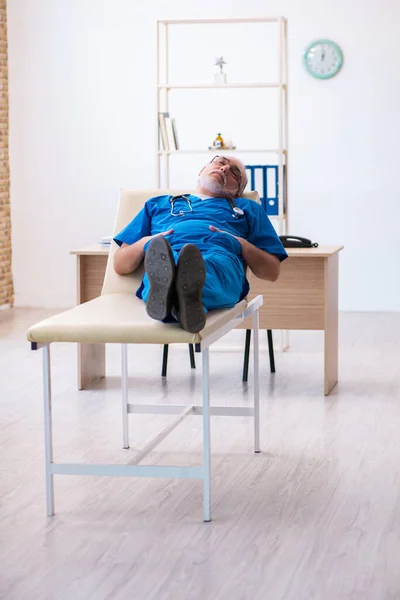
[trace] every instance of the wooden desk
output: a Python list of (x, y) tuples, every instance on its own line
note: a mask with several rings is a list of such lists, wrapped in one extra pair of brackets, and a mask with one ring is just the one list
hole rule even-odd
[[(338, 260), (339, 252), (344, 246), (321, 246), (317, 248), (303, 249), (288, 249), (289, 258), (281, 264), (281, 273), (277, 282), (273, 283), (261, 280), (252, 275), (250, 280), (251, 290), (250, 298), (261, 293), (264, 297), (264, 303), (260, 310), (260, 329), (291, 330), (324, 330), (324, 392), (327, 396), (338, 381)], [(251, 329), (251, 321), (246, 321), (239, 327)]]
[[(327, 396), (338, 381), (338, 262), (339, 252), (344, 246), (321, 246), (317, 248), (305, 249), (288, 249), (289, 258), (281, 264), (281, 276), (274, 284), (252, 276), (250, 280), (251, 290), (251, 297), (261, 293), (264, 297), (264, 304), (260, 310), (260, 328), (280, 330), (324, 330), (324, 392)], [(77, 256), (77, 300), (78, 304), (91, 300), (100, 294), (103, 282), (109, 250), (97, 244), (70, 252)], [(78, 388), (83, 389), (98, 379), (105, 376), (105, 344), (78, 344)], [(251, 329), (251, 321), (246, 321), (239, 327)]]

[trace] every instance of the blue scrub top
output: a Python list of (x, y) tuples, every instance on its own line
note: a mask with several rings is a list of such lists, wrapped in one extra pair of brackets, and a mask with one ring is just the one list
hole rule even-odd
[[(234, 219), (232, 207), (226, 198), (211, 198), (201, 199), (194, 195), (187, 196), (192, 208), (191, 212), (187, 199), (183, 197), (176, 198), (174, 202), (173, 211), (177, 216), (171, 215), (171, 196), (166, 195), (150, 198), (138, 214), (113, 240), (120, 246), (124, 243), (131, 245), (145, 236), (157, 234), (170, 229), (175, 231), (167, 237), (174, 253), (179, 252), (186, 243), (194, 243), (203, 253), (217, 248), (222, 253), (234, 254), (242, 259), (241, 244), (231, 235), (211, 231), (208, 226), (212, 225), (247, 240), (258, 248), (276, 256), (282, 261), (287, 258), (287, 254), (275, 230), (263, 208), (257, 202), (244, 198), (234, 199), (235, 205), (243, 211), (244, 215)], [(137, 296), (141, 297), (139, 289)]]

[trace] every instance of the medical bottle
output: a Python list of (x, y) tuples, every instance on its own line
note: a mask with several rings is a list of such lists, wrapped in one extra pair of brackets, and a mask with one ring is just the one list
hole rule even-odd
[(216, 138), (215, 139), (213, 143), (213, 146), (216, 148), (222, 148), (224, 145), (224, 143), (223, 139), (221, 135), (221, 133), (218, 133)]

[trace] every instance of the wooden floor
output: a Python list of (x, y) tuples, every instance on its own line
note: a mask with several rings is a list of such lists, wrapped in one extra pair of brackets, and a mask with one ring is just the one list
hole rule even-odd
[[(202, 489), (200, 481), (55, 477), (56, 517), (46, 518), (44, 493), (41, 352), (31, 352), (23, 334), (28, 326), (52, 311), (15, 309), (0, 312), (0, 598), (7, 600), (342, 600), (399, 600), (400, 592), (400, 314), (342, 314), (340, 322), (340, 383), (329, 397), (323, 397), (323, 342), (321, 333), (291, 333), (291, 351), (276, 354), (277, 374), (270, 376), (267, 366), (266, 333), (261, 354), (262, 454), (252, 454), (252, 427), (249, 419), (212, 418), (213, 522), (202, 523)], [(127, 462), (171, 417), (130, 416), (132, 450), (122, 451), (119, 382), (119, 348), (107, 348), (109, 378), (92, 391), (76, 391), (76, 347), (61, 343), (52, 349), (55, 461)], [(168, 379), (161, 380), (161, 347), (142, 346), (129, 349), (130, 401), (201, 402), (201, 365), (191, 372), (187, 347), (171, 347)], [(241, 383), (243, 331), (235, 331), (211, 353), (212, 399), (213, 403), (251, 403), (251, 377), (248, 388)], [(150, 463), (197, 464), (201, 456), (201, 419), (191, 416), (147, 458)]]

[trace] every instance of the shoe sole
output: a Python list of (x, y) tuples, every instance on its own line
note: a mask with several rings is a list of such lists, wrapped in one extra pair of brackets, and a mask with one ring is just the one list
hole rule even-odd
[(179, 320), (183, 328), (192, 333), (196, 333), (200, 331), (204, 328), (206, 321), (206, 316), (202, 302), (202, 291), (206, 277), (206, 271), (204, 261), (200, 251), (194, 244), (187, 244), (182, 249), (180, 253), (177, 266), (175, 283), (178, 301)]
[(147, 313), (151, 318), (162, 321), (169, 315), (172, 307), (173, 285), (175, 277), (175, 266), (173, 254), (168, 241), (162, 236), (156, 236), (150, 243), (146, 252), (144, 264), (145, 270), (149, 279), (150, 287), (148, 298), (146, 304), (146, 309)]

